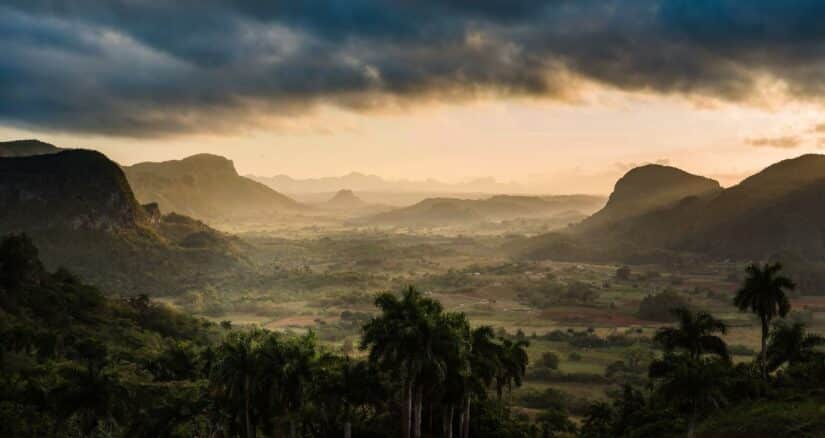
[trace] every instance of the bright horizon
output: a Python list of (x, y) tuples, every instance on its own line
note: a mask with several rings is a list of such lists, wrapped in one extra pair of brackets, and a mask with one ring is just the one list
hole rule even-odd
[[(131, 4), (64, 10), (36, 2), (0, 8), (8, 13), (0, 25), (11, 37), (0, 43), (11, 55), (0, 63), (18, 83), (0, 92), (7, 102), (0, 107), (0, 139), (36, 138), (63, 147), (98, 149), (121, 164), (178, 159), (198, 153), (213, 153), (232, 159), (240, 173), (262, 176), (285, 175), (300, 179), (363, 173), (394, 180), (437, 180), (453, 184), (486, 177), (519, 184), (534, 193), (608, 193), (616, 179), (635, 164), (664, 163), (719, 180), (726, 187), (778, 160), (821, 151), (825, 145), (825, 107), (822, 103), (821, 65), (805, 54), (819, 43), (806, 29), (817, 26), (790, 12), (759, 3), (748, 15), (731, 3), (725, 9), (697, 7), (684, 16), (681, 3), (646, 0), (650, 9), (627, 7), (600, 8), (589, 1), (564, 6), (527, 2), (506, 12), (494, 1), (473, 10), (459, 3), (443, 9), (407, 5), (398, 9), (441, 21), (398, 30), (400, 15), (367, 1), (348, 13), (307, 9), (254, 11), (228, 4), (215, 7), (236, 19), (224, 33), (198, 25), (215, 17), (193, 13), (192, 26), (165, 30), (130, 21), (126, 12), (151, 16), (165, 11)], [(614, 42), (620, 37), (642, 43), (629, 49)], [(750, 26), (769, 22), (774, 26), (754, 35)], [(622, 52), (612, 58), (594, 47)], [(63, 66), (58, 76), (49, 71), (55, 62)], [(365, 30), (356, 18), (373, 20)]]

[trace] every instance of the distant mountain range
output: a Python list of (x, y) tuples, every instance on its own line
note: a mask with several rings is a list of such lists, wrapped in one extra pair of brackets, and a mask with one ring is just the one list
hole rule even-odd
[[(42, 258), (50, 268), (63, 266), (94, 281), (98, 286), (124, 293), (171, 293), (191, 287), (200, 287), (212, 276), (219, 277), (235, 269), (244, 269), (247, 264), (239, 240), (214, 230), (201, 222), (178, 214), (163, 214), (157, 204), (142, 205), (138, 203), (121, 168), (102, 154), (86, 150), (60, 150), (56, 153), (0, 159), (0, 230), (1, 234), (26, 232), (40, 246)], [(31, 143), (41, 151), (43, 145)], [(0, 143), (0, 150), (4, 149), (6, 143)]]
[(604, 204), (604, 198), (586, 195), (548, 196), (544, 197), (530, 196), (497, 195), (492, 197), (480, 199), (430, 198), (411, 206), (363, 218), (363, 222), (372, 224), (400, 226), (442, 226), (466, 224), (522, 218), (546, 217), (574, 211), (584, 215), (592, 213)]
[(500, 182), (492, 178), (481, 178), (461, 183), (446, 183), (434, 179), (420, 180), (388, 180), (378, 176), (353, 172), (342, 176), (302, 179), (296, 179), (286, 175), (278, 175), (270, 177), (254, 176), (249, 177), (270, 187), (280, 192), (293, 194), (327, 192), (336, 192), (343, 189), (347, 189), (359, 192), (363, 191), (372, 192), (414, 192), (437, 193), (459, 193), (463, 192), (488, 193), (519, 193), (525, 191), (525, 187), (515, 183), (508, 183)]
[(661, 166), (646, 166), (633, 169), (617, 182), (614, 192), (604, 208), (564, 234), (557, 233), (536, 237), (523, 244), (522, 252), (534, 258), (635, 260), (640, 261), (661, 261), (673, 254), (700, 254), (708, 257), (744, 260), (763, 260), (780, 253), (793, 254), (808, 260), (825, 261), (825, 155), (804, 155), (779, 162), (727, 189), (722, 189), (715, 181), (686, 173), (676, 168)]
[(231, 161), (223, 157), (206, 154), (199, 154), (179, 160), (160, 162), (148, 162), (127, 166), (123, 168), (139, 202), (157, 202), (163, 211), (175, 212), (208, 221), (235, 221), (249, 219), (259, 219), (280, 215), (308, 211), (308, 207), (260, 183), (239, 175)]

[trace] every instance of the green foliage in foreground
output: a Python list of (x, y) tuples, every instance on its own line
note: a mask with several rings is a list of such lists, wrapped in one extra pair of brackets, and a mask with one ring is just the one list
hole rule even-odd
[(262, 330), (234, 331), (229, 323), (221, 326), (177, 313), (142, 296), (120, 299), (109, 298), (65, 271), (46, 272), (31, 241), (26, 236), (10, 236), (0, 246), (0, 436), (156, 437), (161, 436), (248, 437), (263, 436), (434, 436), (451, 432), (457, 436), (530, 436), (537, 428), (523, 417), (513, 414), (503, 398), (486, 396), (521, 384), (527, 360), (523, 342), (496, 338), (489, 326), (472, 330), (463, 314), (444, 313), (439, 303), (424, 297), (412, 288), (400, 295), (384, 294), (376, 302), (383, 313), (365, 325), (364, 345), (370, 360), (353, 359), (323, 350), (312, 333), (299, 338)]
[[(65, 270), (45, 271), (29, 238), (13, 235), (0, 244), (0, 436), (167, 437), (324, 437), (328, 436), (479, 437), (544, 437), (577, 435), (586, 437), (749, 436), (822, 436), (825, 399), (825, 361), (821, 338), (807, 333), (802, 325), (777, 321), (767, 335), (765, 352), (752, 362), (734, 365), (720, 336), (726, 326), (710, 314), (680, 309), (674, 312), (677, 325), (661, 329), (653, 339), (664, 352), (654, 359), (628, 359), (631, 368), (649, 362), (648, 382), (636, 388), (626, 385), (612, 400), (574, 408), (583, 417), (578, 425), (568, 417), (572, 403), (555, 390), (530, 393), (531, 419), (509, 407), (510, 390), (520, 385), (528, 367), (524, 337), (497, 337), (491, 327), (471, 327), (464, 314), (447, 312), (438, 303), (410, 287), (399, 294), (383, 293), (374, 302), (382, 313), (364, 323), (361, 347), (367, 358), (350, 358), (325, 350), (311, 333), (298, 337), (261, 330), (239, 330), (183, 315), (141, 296), (111, 299)], [(539, 365), (552, 372), (558, 357), (546, 354)]]

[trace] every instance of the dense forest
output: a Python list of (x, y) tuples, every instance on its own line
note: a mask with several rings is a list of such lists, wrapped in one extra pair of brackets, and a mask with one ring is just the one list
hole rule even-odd
[(562, 400), (543, 400), (542, 414), (529, 416), (512, 408), (508, 394), (523, 381), (528, 365), (527, 338), (497, 333), (489, 326), (472, 326), (464, 314), (444, 311), (440, 303), (412, 287), (375, 296), (376, 313), (362, 327), (360, 349), (344, 354), (318, 344), (312, 331), (299, 335), (215, 323), (181, 314), (142, 295), (125, 298), (108, 297), (63, 268), (47, 273), (29, 237), (11, 234), (0, 243), (0, 367), (0, 436), (154, 437), (159, 436), (238, 437), (274, 436), (305, 437), (317, 436), (490, 437), (577, 436), (587, 437), (644, 436), (819, 436), (825, 428), (821, 407), (825, 401), (825, 356), (820, 349), (824, 338), (806, 332), (804, 326), (781, 319), (791, 310), (787, 294), (795, 287), (776, 264), (750, 266), (733, 305), (760, 318), (762, 347), (752, 361), (734, 363), (722, 338), (727, 326), (709, 313), (682, 308), (673, 309), (676, 324), (659, 329), (653, 340), (657, 350), (643, 385), (626, 386), (609, 401), (593, 402), (575, 422)]

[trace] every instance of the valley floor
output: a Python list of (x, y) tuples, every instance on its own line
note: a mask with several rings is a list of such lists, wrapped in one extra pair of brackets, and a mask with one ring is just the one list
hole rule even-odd
[[(474, 326), (489, 325), (499, 332), (529, 339), (530, 368), (524, 385), (511, 393), (514, 403), (529, 413), (549, 391), (566, 398), (575, 417), (575, 406), (586, 406), (585, 400), (605, 399), (609, 393), (618, 391), (621, 384), (644, 380), (649, 362), (656, 352), (650, 342), (655, 330), (669, 323), (667, 310), (673, 303), (665, 300), (658, 304), (648, 297), (663, 296), (678, 300), (696, 309), (706, 310), (725, 321), (730, 328), (724, 339), (731, 347), (734, 361), (750, 361), (759, 347), (759, 323), (752, 315), (739, 312), (731, 302), (740, 283), (744, 264), (720, 262), (679, 266), (653, 265), (633, 266), (622, 276), (619, 265), (528, 261), (511, 259), (502, 250), (510, 238), (506, 235), (466, 234), (452, 232), (331, 228), (312, 227), (243, 234), (261, 267), (259, 275), (238, 280), (232, 291), (208, 289), (192, 290), (181, 296), (162, 298), (166, 303), (211, 320), (297, 333), (313, 330), (324, 344), (357, 357), (360, 328), (376, 310), (372, 302), (374, 294), (413, 285), (442, 303), (446, 310), (464, 312)], [(825, 332), (825, 295), (792, 297), (792, 319), (803, 321), (812, 332)], [(542, 358), (551, 352), (559, 361), (553, 369), (542, 369)], [(647, 310), (639, 311), (647, 297)]]

